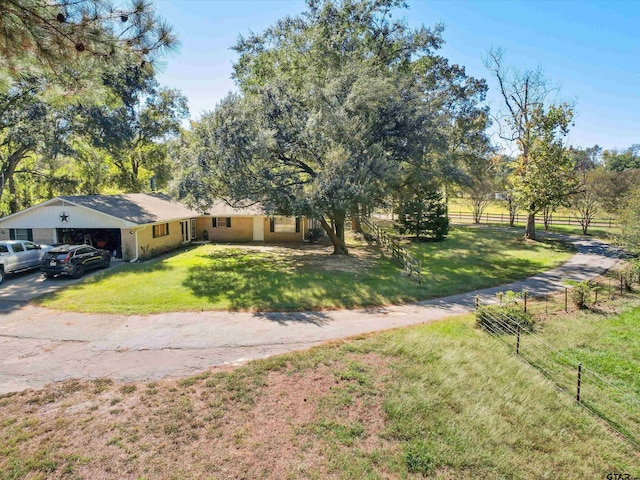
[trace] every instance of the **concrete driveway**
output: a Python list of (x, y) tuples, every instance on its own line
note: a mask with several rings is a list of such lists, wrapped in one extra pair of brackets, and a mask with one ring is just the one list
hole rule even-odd
[[(39, 308), (14, 299), (21, 296), (17, 293), (0, 299), (0, 393), (40, 387), (45, 384), (69, 378), (93, 378), (106, 376), (121, 381), (136, 381), (158, 379), (169, 376), (184, 376), (215, 366), (241, 363), (248, 360), (311, 347), (326, 341), (386, 329), (428, 322), (472, 311), (476, 294), (486, 302), (494, 301), (497, 291), (527, 289), (532, 296), (547, 294), (564, 287), (564, 279), (583, 280), (600, 275), (616, 263), (618, 254), (605, 244), (594, 240), (574, 240), (580, 252), (563, 266), (523, 281), (470, 293), (405, 305), (371, 309), (281, 313), (215, 312), (168, 313), (143, 316), (67, 313)], [(51, 289), (70, 284), (66, 279), (51, 282)]]
[[(5, 310), (13, 303), (26, 303), (41, 295), (55, 291), (77, 283), (101, 270), (94, 270), (85, 273), (81, 279), (73, 279), (69, 276), (57, 276), (51, 279), (46, 279), (37, 268), (28, 271), (19, 273), (7, 274), (4, 281), (0, 286), (0, 311)], [(111, 268), (117, 268), (118, 262), (112, 261)]]

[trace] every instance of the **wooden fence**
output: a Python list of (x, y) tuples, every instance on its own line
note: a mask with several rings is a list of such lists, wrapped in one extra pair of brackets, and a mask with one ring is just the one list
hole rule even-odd
[(398, 239), (387, 233), (383, 230), (369, 218), (363, 218), (361, 223), (368, 229), (370, 234), (374, 236), (376, 240), (380, 245), (388, 250), (397, 261), (399, 261), (403, 268), (407, 273), (410, 278), (422, 283), (422, 261), (416, 258), (408, 251), (400, 245)]
[[(491, 223), (509, 223), (509, 213), (483, 213), (480, 217), (480, 222)], [(569, 216), (562, 216), (552, 215), (549, 219), (549, 225), (569, 225), (580, 226), (581, 224), (578, 218)], [(613, 228), (618, 227), (616, 219), (610, 218), (595, 218), (589, 223), (589, 228)], [(474, 220), (473, 213), (460, 211), (456, 212), (449, 209), (449, 219), (456, 220), (472, 223)], [(527, 218), (526, 214), (517, 213), (515, 216), (515, 223), (521, 223), (526, 222)], [(544, 224), (543, 214), (536, 215), (536, 224)]]

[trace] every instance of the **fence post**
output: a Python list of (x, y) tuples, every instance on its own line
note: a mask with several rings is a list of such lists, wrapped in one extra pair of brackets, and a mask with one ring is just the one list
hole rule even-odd
[(568, 312), (568, 287), (565, 287), (565, 312)]
[(596, 287), (595, 290), (595, 299), (594, 304), (597, 304), (598, 302), (598, 289), (600, 288)]
[(548, 314), (548, 307), (549, 295), (546, 295), (545, 298), (545, 314)]
[(582, 363), (579, 363), (578, 366), (577, 388), (577, 390), (576, 399), (579, 404), (581, 401), (581, 392), (582, 372)]
[(475, 307), (476, 311), (479, 307), (479, 297), (477, 294), (474, 298)]
[(623, 274), (620, 274), (620, 294), (622, 297), (623, 293)]
[(522, 326), (518, 325), (517, 335), (516, 350), (516, 354), (519, 355), (520, 349), (520, 341), (521, 331), (521, 327)]
[(528, 293), (525, 289), (523, 292), (524, 302), (524, 312), (527, 313), (527, 303)]

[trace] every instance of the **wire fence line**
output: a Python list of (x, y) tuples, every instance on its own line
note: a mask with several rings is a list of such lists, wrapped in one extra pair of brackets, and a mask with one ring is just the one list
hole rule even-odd
[(398, 260), (410, 278), (415, 279), (418, 283), (422, 283), (422, 260), (416, 258), (406, 249), (401, 246), (398, 239), (387, 233), (378, 226), (372, 219), (364, 217), (361, 221), (368, 231), (368, 233), (374, 237), (379, 244), (389, 251), (396, 260)]
[(479, 305), (479, 311), (483, 319), (481, 326), (490, 335), (504, 344), (520, 358), (538, 370), (558, 387), (562, 391), (573, 396), (580, 405), (608, 423), (610, 427), (630, 441), (636, 448), (640, 450), (640, 400), (637, 395), (622, 388), (603, 375), (586, 366), (579, 360), (558, 350), (546, 342), (529, 328), (504, 311), (490, 309)]

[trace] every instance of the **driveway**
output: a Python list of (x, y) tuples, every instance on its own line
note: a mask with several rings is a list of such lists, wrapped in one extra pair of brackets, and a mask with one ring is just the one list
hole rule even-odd
[[(17, 305), (28, 302), (41, 295), (53, 292), (60, 289), (77, 283), (102, 270), (96, 270), (85, 273), (81, 279), (73, 279), (69, 276), (57, 276), (51, 279), (46, 279), (37, 268), (24, 272), (11, 274), (7, 274), (4, 281), (0, 285), (0, 312), (13, 309)], [(110, 268), (116, 268), (120, 263), (113, 260)]]
[[(532, 296), (548, 294), (563, 287), (564, 279), (581, 280), (595, 277), (612, 267), (617, 262), (617, 252), (604, 243), (593, 240), (574, 240), (579, 252), (561, 267), (525, 280), (507, 285), (419, 303), (370, 309), (280, 313), (214, 312), (167, 313), (143, 316), (67, 313), (43, 309), (15, 300), (16, 296), (0, 298), (0, 393), (40, 387), (45, 384), (69, 378), (85, 378), (108, 377), (121, 381), (152, 380), (170, 376), (186, 376), (210, 367), (242, 363), (248, 360), (311, 347), (327, 341), (375, 331), (428, 322), (472, 311), (475, 296), (479, 295), (484, 303), (493, 301), (497, 291), (527, 289)], [(64, 279), (54, 284), (69, 283)]]

